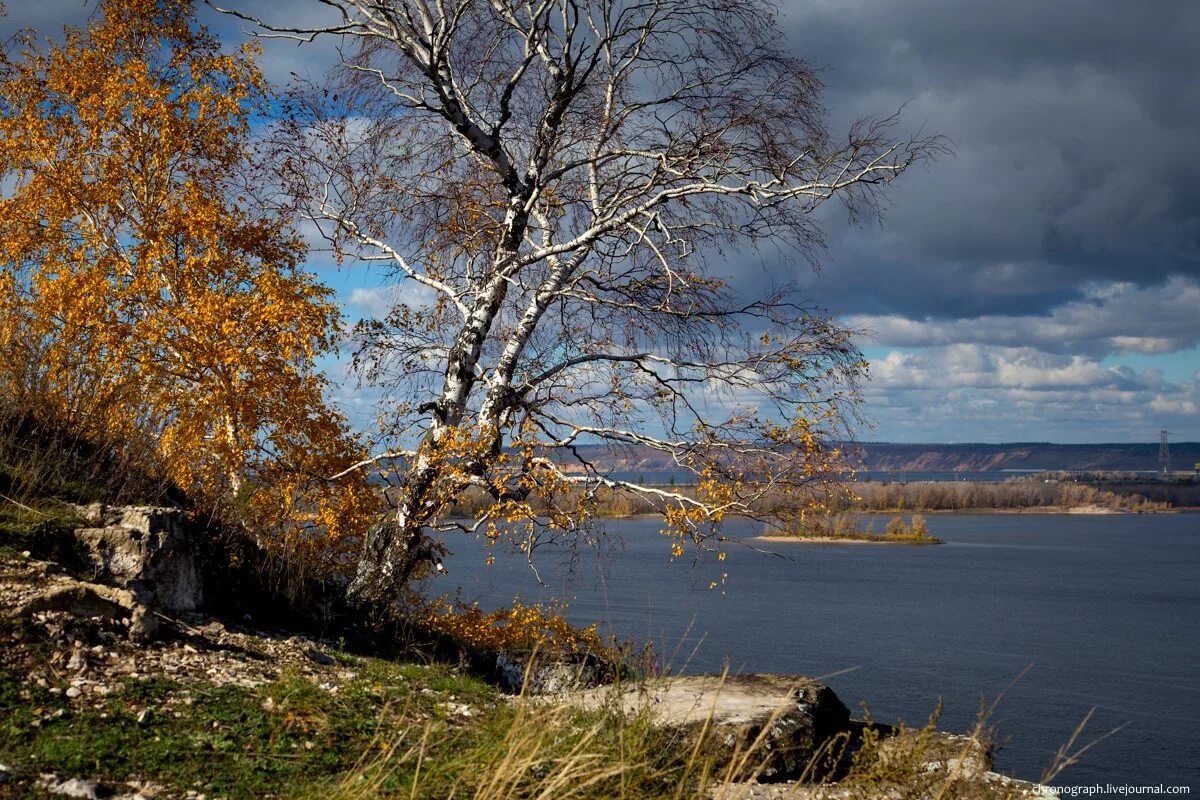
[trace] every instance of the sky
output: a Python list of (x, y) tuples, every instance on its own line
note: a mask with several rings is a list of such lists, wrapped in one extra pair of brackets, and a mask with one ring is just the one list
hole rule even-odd
[[(780, 23), (788, 49), (820, 72), (832, 131), (844, 131), (857, 116), (903, 111), (901, 130), (943, 133), (952, 141), (955, 155), (909, 173), (891, 190), (884, 220), (850, 225), (833, 205), (821, 212), (829, 246), (817, 272), (807, 263), (780, 262), (754, 253), (728, 254), (721, 270), (739, 283), (795, 281), (809, 298), (864, 334), (858, 339), (871, 364), (865, 410), (875, 423), (864, 439), (902, 442), (1157, 441), (1159, 428), (1169, 427), (1173, 441), (1200, 440), (1200, 94), (1200, 4), (1190, 0), (1143, 2), (1115, 0), (781, 0)], [(9, 0), (0, 35), (26, 25), (48, 33), (85, 20), (95, 7), (77, 0)], [(379, 275), (355, 266), (340, 270), (318, 258), (310, 266), (336, 288), (351, 317), (377, 313), (389, 295)], [(269, 42), (261, 64), (270, 80), (284, 83), (292, 72), (317, 78), (333, 56), (328, 48)], [(251, 13), (285, 12), (289, 22), (324, 15), (316, 0), (226, 0)], [(204, 11), (203, 20), (231, 44), (244, 38), (242, 23)], [(334, 366), (343, 400), (364, 410), (370, 400)]]

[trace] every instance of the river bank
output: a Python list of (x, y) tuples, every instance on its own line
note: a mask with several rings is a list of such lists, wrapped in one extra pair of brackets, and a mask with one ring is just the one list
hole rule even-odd
[[(100, 510), (106, 526), (73, 530), (83, 556), (101, 541), (124, 571), (89, 570), (6, 549), (0, 553), (0, 696), (0, 795), (175, 800), (214, 796), (235, 800), (277, 797), (322, 799), (485, 797), (490, 799), (569, 796), (584, 800), (686, 798), (753, 797), (785, 786), (791, 798), (876, 791), (977, 800), (1047, 797), (1041, 787), (992, 772), (989, 741), (981, 728), (963, 736), (856, 720), (825, 682), (799, 675), (663, 676), (642, 673), (618, 684), (596, 685), (578, 657), (493, 654), (496, 671), (481, 670), (477, 656), (454, 663), (375, 648), (353, 650), (309, 630), (256, 626), (248, 613), (235, 620), (212, 612), (202, 599), (216, 588), (196, 581), (185, 596), (176, 591), (180, 574), (194, 575), (187, 527), (173, 509), (141, 508)], [(506, 691), (493, 678), (519, 665), (515, 686)]]
[(891, 539), (882, 536), (875, 538), (830, 537), (777, 534), (766, 534), (754, 537), (754, 541), (775, 542), (787, 542), (817, 544), (850, 545), (906, 545), (917, 546), (941, 544), (941, 540), (920, 541), (899, 539)]
[[(1171, 513), (1180, 507), (1195, 506), (1200, 494), (1200, 487), (1138, 484), (1125, 487), (1119, 484), (1093, 485), (1072, 480), (1016, 478), (1003, 481), (966, 481), (850, 482), (843, 491), (833, 490), (818, 499), (832, 513), (1047, 513)], [(623, 488), (599, 487), (595, 491), (591, 508), (596, 517), (626, 519), (661, 511), (662, 498)], [(763, 492), (754, 505), (754, 511), (764, 517), (795, 515), (799, 508), (797, 499), (778, 492)], [(487, 506), (488, 499), (480, 492), (469, 492), (453, 509), (451, 516), (470, 518)], [(651, 490), (675, 493), (684, 498), (692, 498), (697, 488), (692, 485), (651, 484)]]

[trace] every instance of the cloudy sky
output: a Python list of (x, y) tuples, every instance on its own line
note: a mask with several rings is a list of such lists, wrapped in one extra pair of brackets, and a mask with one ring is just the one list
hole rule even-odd
[[(1200, 440), (1200, 101), (1200, 4), (1189, 0), (1142, 2), (1115, 0), (782, 0), (781, 24), (793, 52), (821, 70), (833, 129), (843, 128), (857, 116), (904, 109), (905, 127), (945, 133), (954, 143), (954, 157), (905, 176), (881, 225), (848, 226), (835, 212), (826, 215), (829, 251), (819, 274), (804, 265), (731, 257), (730, 273), (795, 280), (817, 301), (857, 328), (873, 331), (861, 342), (872, 364), (867, 409), (878, 425), (868, 438), (893, 441), (1151, 441), (1167, 425), (1174, 440)], [(48, 33), (66, 21), (83, 21), (93, 7), (78, 0), (10, 0), (4, 31), (28, 24)], [(313, 264), (338, 289), (352, 314), (372, 314), (386, 297), (375, 275)], [(329, 52), (279, 43), (267, 48), (264, 65), (269, 77), (282, 81), (293, 71), (317, 76)], [(289, 21), (318, 12), (312, 0), (242, 0), (238, 7), (287, 12)], [(237, 23), (204, 16), (230, 42), (241, 37)]]

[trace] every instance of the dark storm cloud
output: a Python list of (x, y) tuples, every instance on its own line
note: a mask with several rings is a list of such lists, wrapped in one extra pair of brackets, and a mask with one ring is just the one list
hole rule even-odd
[(943, 132), (955, 141), (957, 157), (906, 177), (894, 190), (884, 227), (849, 228), (831, 217), (829, 266), (817, 279), (794, 273), (835, 311), (953, 317), (1046, 312), (1076, 295), (1085, 281), (1126, 281), (1141, 285), (1161, 284), (1172, 275), (1200, 275), (1200, 162), (1193, 153), (1200, 127), (1200, 55), (1200, 4), (1185, 2), (1132, 3), (1024, 0), (999, 4), (928, 0), (924, 2), (785, 2), (782, 19), (790, 48), (822, 71), (834, 131), (857, 115), (887, 113), (906, 103), (903, 126)]
[[(848, 227), (836, 202), (821, 210), (829, 245), (822, 272), (814, 274), (803, 260), (773, 252), (728, 254), (719, 270), (750, 293), (781, 283), (799, 283), (808, 296), (857, 327), (876, 331), (863, 345), (881, 347), (867, 390), (867, 412), (879, 422), (878, 438), (906, 441), (1147, 440), (1163, 425), (1194, 438), (1200, 412), (1200, 187), (1200, 3), (1193, 0), (990, 0), (779, 0), (786, 47), (820, 70), (834, 135), (863, 115), (887, 115), (905, 106), (898, 133), (939, 132), (953, 139), (956, 157), (906, 174), (892, 190), (883, 223)], [(311, 45), (266, 41), (261, 64), (269, 80), (282, 85), (294, 73), (316, 80), (336, 58), (331, 39)], [(9, 0), (9, 18), (0, 18), (0, 40), (22, 25), (56, 33), (63, 22), (84, 23), (96, 5), (78, 0)], [(224, 0), (246, 12), (295, 24), (326, 21), (329, 9), (314, 0)], [(379, 287), (347, 285), (342, 293), (351, 310), (384, 310), (395, 293)], [(244, 40), (246, 25), (200, 6), (200, 18), (231, 45)], [(349, 408), (363, 399), (351, 391), (343, 399)]]
[[(892, 191), (884, 225), (848, 228), (836, 207), (825, 212), (830, 249), (823, 273), (815, 276), (797, 260), (735, 259), (728, 267), (757, 283), (764, 273), (773, 281), (798, 281), (834, 312), (968, 318), (994, 314), (1043, 314), (1080, 295), (1085, 281), (1126, 281), (1141, 285), (1163, 284), (1171, 275), (1200, 276), (1200, 163), (1193, 151), (1200, 129), (1200, 47), (1200, 4), (1183, 0), (1148, 3), (1076, 0), (994, 2), (947, 0), (782, 0), (781, 25), (788, 48), (822, 72), (833, 131), (844, 130), (857, 115), (890, 113), (906, 103), (901, 131), (923, 128), (944, 133), (955, 142), (957, 157), (908, 174)], [(261, 63), (270, 79), (284, 83), (292, 73), (317, 78), (334, 59), (331, 39), (314, 46), (270, 41)], [(48, 33), (86, 20), (96, 5), (73, 0), (11, 2), (4, 30), (28, 24)], [(287, 0), (225, 0), (242, 11), (296, 24), (329, 21), (330, 10), (320, 4)], [(202, 19), (226, 39), (240, 40), (247, 25), (200, 6)]]

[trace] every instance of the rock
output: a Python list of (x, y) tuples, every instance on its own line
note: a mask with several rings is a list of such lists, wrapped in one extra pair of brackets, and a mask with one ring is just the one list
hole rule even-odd
[(505, 653), (496, 654), (494, 666), (495, 675), (502, 690), (514, 693), (524, 692), (533, 695), (553, 695), (597, 686), (605, 681), (605, 671), (598, 660), (588, 655), (564, 656), (554, 660), (539, 661), (530, 668), (528, 655)]
[(72, 652), (70, 657), (65, 667), (70, 671), (78, 673), (86, 671), (88, 665), (88, 661), (84, 650), (80, 648), (75, 648)]
[[(628, 712), (647, 708), (661, 725), (699, 730), (708, 723), (705, 748), (715, 761), (714, 774), (723, 774), (734, 756), (762, 737), (754, 756), (735, 766), (735, 772), (775, 781), (801, 776), (827, 739), (849, 730), (850, 713), (830, 688), (810, 677), (754, 674), (734, 676), (684, 676), (667, 678), (646, 687), (625, 692), (618, 700)], [(611, 690), (597, 689), (575, 695), (584, 705), (601, 704), (611, 697)]]
[(75, 537), (86, 552), (99, 580), (134, 590), (143, 602), (173, 612), (193, 611), (202, 605), (203, 594), (194, 541), (180, 509), (139, 506), (103, 508), (89, 506), (77, 510), (96, 526), (75, 530)]
[(99, 800), (99, 798), (107, 797), (110, 793), (102, 791), (96, 782), (77, 778), (64, 781), (50, 783), (47, 787), (47, 791), (51, 794), (74, 798), (79, 798), (83, 800)]
[(64, 612), (81, 617), (99, 617), (110, 620), (128, 616), (138, 604), (130, 591), (102, 585), (75, 581), (68, 581), (54, 586), (30, 599), (17, 609), (16, 616), (27, 619), (39, 612)]
[[(937, 800), (942, 796), (969, 797), (978, 800), (1050, 800), (1057, 796), (1051, 788), (990, 772), (992, 753), (986, 744), (975, 737), (933, 731), (930, 738), (921, 740), (921, 756), (930, 759), (922, 765), (927, 780), (911, 780), (904, 783), (879, 783), (879, 775), (869, 776), (864, 784), (842, 775), (843, 782), (821, 783), (761, 783), (750, 781), (722, 784), (709, 790), (711, 800), (855, 800), (862, 797), (890, 799)], [(885, 737), (880, 743), (880, 757), (897, 765), (907, 763), (912, 756), (913, 738), (901, 736), (893, 726), (875, 726), (876, 730)], [(862, 722), (852, 721), (851, 728), (861, 726)]]
[(160, 630), (160, 625), (157, 617), (149, 608), (139, 605), (132, 610), (129, 621), (129, 638), (135, 642), (143, 643), (152, 640)]
[(998, 796), (1010, 798), (1014, 795), (1019, 798), (1026, 798), (1030, 800), (1056, 800), (1060, 797), (1059, 793), (1049, 786), (1010, 777), (990, 771), (986, 771), (981, 776), (984, 783), (994, 786), (999, 789)]
[(308, 658), (315, 663), (324, 666), (336, 666), (338, 663), (335, 658), (314, 648), (310, 647), (305, 651)]
[[(968, 778), (978, 778), (989, 771), (993, 764), (993, 754), (990, 748), (976, 737), (937, 731), (932, 734), (925, 757), (929, 760), (923, 765), (928, 772), (944, 772)], [(885, 749), (895, 746), (896, 739), (886, 739), (880, 745)]]
[[(14, 616), (28, 621), (36, 615), (48, 612), (66, 613), (76, 617), (97, 618), (127, 625), (130, 638), (137, 642), (149, 641), (158, 631), (160, 626), (156, 615), (137, 600), (131, 590), (62, 578), (57, 582), (16, 607)], [(70, 671), (83, 671), (87, 666), (87, 657), (80, 644), (76, 643), (75, 649), (66, 665)]]
[(473, 708), (467, 704), (451, 702), (438, 704), (438, 708), (449, 716), (455, 716), (465, 718), (470, 718), (475, 715)]
[(150, 781), (145, 781), (133, 780), (126, 783), (126, 786), (134, 792), (131, 794), (124, 794), (115, 800), (150, 800), (157, 797), (164, 796), (172, 796), (166, 786)]
[(66, 697), (71, 698), (78, 698), (82, 693), (80, 687), (72, 686), (67, 688), (65, 692)]

